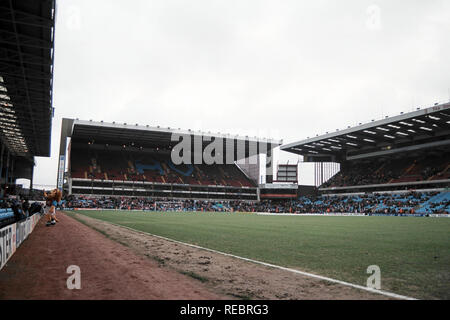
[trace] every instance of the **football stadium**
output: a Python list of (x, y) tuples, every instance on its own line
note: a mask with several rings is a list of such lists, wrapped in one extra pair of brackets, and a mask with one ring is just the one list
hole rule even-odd
[[(1, 194), (0, 227), (0, 299), (54, 299), (111, 300), (124, 299), (165, 300), (381, 300), (450, 299), (450, 190), (450, 101), (332, 131), (294, 142), (254, 136), (132, 123), (98, 121), (65, 117), (61, 121), (59, 146), (51, 143), (55, 20), (55, 1), (1, 1), (0, 30), (0, 123), (1, 149), (0, 166)], [(33, 188), (35, 157), (50, 157), (51, 146), (59, 151), (54, 191)], [(275, 152), (294, 154), (313, 167), (314, 185), (301, 184), (299, 164), (274, 162)], [(30, 179), (30, 188), (19, 186), (17, 179)]]

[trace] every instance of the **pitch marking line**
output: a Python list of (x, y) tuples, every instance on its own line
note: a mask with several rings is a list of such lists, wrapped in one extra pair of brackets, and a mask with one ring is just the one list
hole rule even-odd
[[(355, 284), (331, 278), (310, 273), (276, 265), (235, 255), (219, 251), (212, 249), (199, 246), (193, 244), (187, 243), (146, 232), (110, 222), (107, 222), (113, 225), (131, 230), (132, 231), (162, 239), (175, 243), (180, 244), (199, 249), (231, 257), (253, 263), (262, 265), (273, 268), (290, 272), (330, 282), (335, 283), (354, 288), (366, 291), (373, 293), (379, 294), (398, 299), (407, 300), (418, 300), (415, 298), (401, 295), (393, 293), (387, 291), (379, 290)], [(89, 217), (99, 221), (106, 222), (106, 221), (100, 219)]]

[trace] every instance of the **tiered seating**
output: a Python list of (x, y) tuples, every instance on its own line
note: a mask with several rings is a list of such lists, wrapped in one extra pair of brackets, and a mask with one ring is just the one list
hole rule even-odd
[(438, 173), (430, 178), (430, 180), (437, 180), (450, 179), (450, 162), (447, 162), (444, 169), (443, 170), (439, 170), (441, 169), (445, 166), (444, 165), (440, 166), (440, 168), (438, 167), (436, 171), (438, 172)]
[(0, 210), (0, 228), (2, 228), (16, 221), (16, 217), (15, 217), (13, 209), (9, 208), (3, 208), (1, 209)]
[(256, 212), (291, 213), (354, 213), (377, 214), (431, 214), (435, 213), (444, 214), (450, 214), (450, 192), (435, 192), (431, 193), (378, 194), (335, 196), (301, 197), (295, 200), (266, 200), (258, 202), (240, 201), (224, 201), (206, 200), (196, 201), (192, 200), (158, 201), (147, 197), (123, 198), (112, 197), (95, 198), (81, 197), (72, 199), (67, 203), (68, 207), (84, 208), (127, 209), (166, 211), (233, 211)]
[(439, 156), (424, 156), (420, 158), (406, 158), (381, 161), (351, 162), (342, 164), (342, 170), (327, 182), (322, 185), (322, 187), (341, 187), (361, 185), (381, 184), (441, 180), (450, 178), (450, 153), (445, 153)]
[(87, 174), (89, 166), (89, 162), (88, 157), (84, 157), (82, 153), (75, 152), (71, 154), (71, 176), (74, 178), (87, 178)]
[(397, 165), (396, 168), (387, 162), (363, 162), (359, 163), (350, 163), (344, 165), (342, 171), (337, 174), (322, 186), (325, 187), (348, 186), (361, 185), (366, 185), (382, 183), (387, 183), (395, 178), (399, 176)]
[(449, 213), (450, 211), (450, 192), (442, 192), (432, 197), (422, 204), (421, 204), (420, 208), (415, 212), (422, 213)]
[(398, 179), (395, 179), (391, 182), (395, 183), (404, 182), (408, 182), (421, 181), (422, 177), (421, 173), (423, 169), (423, 164), (416, 161), (414, 161), (403, 173)]
[(299, 198), (297, 202), (290, 203), (296, 207), (296, 212), (305, 213), (313, 213), (336, 212), (347, 213), (351, 212), (366, 213), (395, 214), (406, 214), (419, 213), (423, 214), (438, 213), (444, 213), (448, 214), (450, 211), (450, 192), (438, 192), (426, 193), (381, 194), (358, 195), (338, 196), (320, 196), (313, 198), (303, 197)]
[(410, 165), (402, 173), (400, 177), (392, 182), (410, 182), (430, 180), (439, 180), (448, 178), (447, 171), (449, 167), (450, 162), (447, 161), (449, 154), (444, 154), (443, 156), (435, 157), (431, 156), (427, 156), (420, 158), (416, 160), (412, 160)]
[(71, 165), (72, 178), (79, 178), (128, 181), (144, 181), (160, 183), (200, 185), (218, 185), (240, 187), (252, 187), (255, 185), (234, 165), (208, 165), (204, 164), (196, 165), (174, 165), (171, 161), (170, 154), (154, 153), (150, 154), (113, 151), (104, 152), (96, 151), (87, 152), (85, 151), (80, 151), (76, 152), (72, 152)]

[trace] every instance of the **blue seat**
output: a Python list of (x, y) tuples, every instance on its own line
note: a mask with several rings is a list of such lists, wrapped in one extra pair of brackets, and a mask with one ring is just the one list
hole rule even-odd
[(0, 209), (0, 221), (3, 220), (7, 219), (12, 218), (14, 217), (14, 213), (13, 210), (8, 208), (9, 209)]

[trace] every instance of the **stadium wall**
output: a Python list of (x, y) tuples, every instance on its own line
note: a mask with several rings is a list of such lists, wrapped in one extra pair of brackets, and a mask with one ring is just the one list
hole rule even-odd
[(34, 229), (37, 223), (41, 217), (41, 214), (37, 213), (26, 219), (16, 223), (14, 223), (1, 229), (0, 230), (0, 270), (5, 266), (7, 262), (16, 251), (19, 246), (24, 242)]

